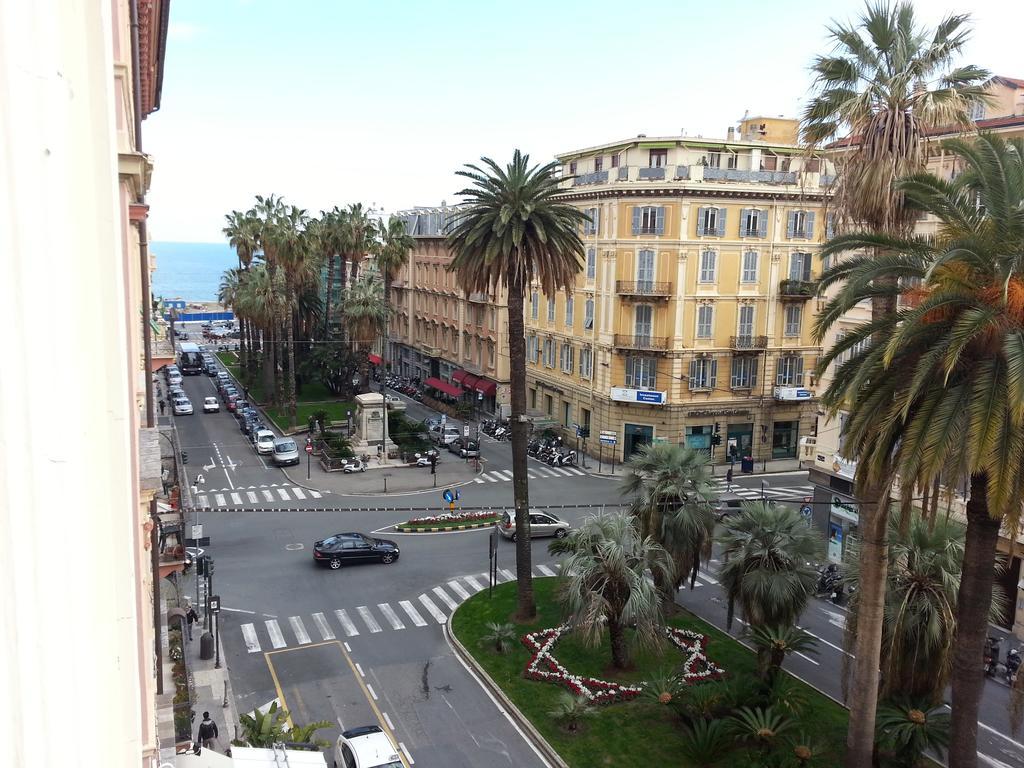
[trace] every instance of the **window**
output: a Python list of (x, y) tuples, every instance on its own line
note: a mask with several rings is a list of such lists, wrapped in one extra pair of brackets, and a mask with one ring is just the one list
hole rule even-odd
[(656, 381), (656, 359), (649, 357), (627, 357), (626, 362), (625, 386), (629, 388), (642, 389), (654, 389)]
[(571, 405), (569, 402), (563, 401), (562, 406), (563, 414), (563, 418), (562, 422), (563, 426), (567, 427), (571, 426), (572, 422), (571, 417)]
[(811, 265), (812, 257), (810, 253), (802, 253), (799, 252), (791, 254), (790, 259), (789, 280), (802, 281), (806, 282), (811, 280)]
[(727, 156), (727, 169), (736, 169), (738, 166), (738, 155), (734, 153), (729, 153)]
[(490, 311), (490, 321), (489, 328), (493, 331), (497, 331), (496, 316), (496, 311), (493, 307)]
[(800, 331), (802, 312), (802, 306), (798, 304), (788, 304), (785, 309), (784, 335), (788, 337), (796, 337), (800, 335)]
[(708, 154), (708, 166), (714, 168), (721, 168), (721, 152), (713, 152)]
[(767, 225), (767, 213), (756, 209), (743, 209), (741, 213), (740, 235), (746, 237), (765, 237)]
[(637, 277), (638, 287), (645, 288), (650, 291), (654, 276), (654, 269), (655, 253), (653, 250), (646, 249), (638, 251), (637, 268)]
[(583, 229), (584, 235), (594, 235), (598, 233), (599, 221), (599, 208), (595, 207), (585, 209), (584, 212), (589, 220), (584, 222)]
[(755, 307), (752, 305), (740, 305), (738, 313), (738, 327), (737, 331), (739, 337), (750, 338), (754, 335), (754, 323)]
[(555, 300), (552, 296), (552, 298), (548, 298), (547, 311), (547, 319), (549, 323), (553, 323), (555, 319)]
[(985, 117), (986, 108), (984, 103), (978, 102), (971, 107), (970, 119), (975, 121), (984, 119)]
[(772, 454), (772, 459), (795, 458), (797, 454), (799, 421), (778, 421), (773, 423)]
[(585, 302), (584, 330), (592, 330), (594, 323), (594, 299), (588, 298)]
[(774, 171), (777, 169), (778, 157), (774, 155), (766, 155), (762, 154), (760, 165), (760, 170), (765, 171)]
[(531, 335), (527, 337), (527, 358), (529, 363), (535, 363), (538, 361), (539, 347), (538, 339), (536, 335)]
[(808, 172), (815, 173), (820, 172), (821, 164), (820, 158), (809, 158), (804, 165), (804, 170)]
[(574, 323), (574, 297), (570, 296), (567, 296), (565, 304), (565, 325), (571, 328)]
[(603, 156), (599, 156), (594, 159), (594, 171), (599, 172), (603, 170)]
[(530, 409), (536, 409), (537, 405), (537, 389), (533, 388), (529, 390), (530, 400)]
[(575, 175), (577, 172), (577, 161), (571, 161), (569, 164), (569, 175)]
[(589, 281), (593, 281), (596, 277), (596, 249), (592, 247), (587, 249), (586, 268), (586, 279)]
[(828, 241), (834, 238), (836, 233), (836, 213), (828, 213), (826, 216), (826, 229), (825, 236)]
[(663, 167), (667, 166), (668, 151), (666, 147), (662, 149), (651, 149), (649, 152), (649, 167)]
[(717, 361), (713, 358), (700, 358), (690, 362), (689, 377), (689, 388), (692, 390), (710, 390), (716, 388), (717, 378)]
[(716, 271), (717, 253), (712, 250), (704, 250), (701, 254), (699, 282), (704, 283), (711, 283), (715, 282), (716, 276)]
[(801, 356), (795, 355), (779, 357), (776, 367), (776, 386), (801, 386), (803, 382), (803, 360)]
[(620, 155), (616, 154), (611, 156), (611, 167), (615, 168), (619, 167), (620, 163)]
[(553, 409), (553, 399), (551, 395), (545, 395), (545, 411), (549, 416), (552, 415)]
[(585, 428), (589, 432), (591, 421), (591, 414), (589, 409), (581, 409), (581, 417), (579, 422), (580, 426)]
[(539, 311), (539, 295), (537, 291), (533, 291), (531, 295), (531, 317), (533, 320), (537, 320)]
[(653, 306), (649, 305), (637, 305), (635, 309), (635, 322), (634, 329), (636, 338), (649, 340), (651, 336), (652, 330)]
[(574, 369), (574, 347), (568, 343), (563, 343), (560, 345), (559, 360), (562, 373), (572, 373)]
[(758, 252), (751, 250), (744, 252), (743, 256), (741, 278), (741, 283), (757, 283), (758, 279)]
[(488, 350), (488, 367), (493, 370), (495, 366), (495, 347), (493, 343), (489, 343), (487, 346)]
[(711, 338), (713, 326), (713, 306), (709, 305), (700, 305), (697, 309), (697, 327), (696, 334), (697, 338)]
[(730, 386), (735, 389), (751, 389), (757, 386), (757, 373), (759, 358), (752, 356), (738, 356), (732, 358), (732, 364)]
[(665, 212), (665, 206), (635, 206), (633, 211), (632, 234), (657, 234), (659, 235), (664, 233)]
[(554, 343), (552, 339), (548, 338), (544, 342), (543, 352), (544, 356), (544, 364), (546, 367), (553, 368), (555, 367), (555, 356)]
[(787, 237), (794, 238), (810, 239), (813, 235), (814, 230), (815, 212), (799, 210), (789, 212), (787, 227)]
[(698, 207), (697, 224), (697, 236), (724, 236), (726, 223), (727, 212), (726, 208), (709, 207), (702, 206)]
[(581, 350), (579, 366), (579, 374), (581, 378), (590, 379), (592, 375), (592, 349), (588, 346), (583, 346)]

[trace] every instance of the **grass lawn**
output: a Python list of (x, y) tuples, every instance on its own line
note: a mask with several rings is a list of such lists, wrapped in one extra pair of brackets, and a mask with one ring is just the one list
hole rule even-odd
[[(564, 688), (553, 683), (527, 680), (522, 675), (531, 655), (526, 647), (517, 640), (511, 652), (501, 655), (479, 639), (488, 632), (486, 622), (509, 623), (515, 608), (516, 586), (514, 581), (496, 587), (491, 600), (484, 590), (463, 603), (456, 612), (452, 623), (455, 635), (570, 766), (577, 768), (597, 766), (688, 766), (677, 749), (682, 742), (682, 721), (674, 708), (644, 698), (595, 707), (595, 714), (584, 719), (583, 731), (572, 734), (560, 727), (548, 714), (554, 708)], [(682, 656), (668, 649), (660, 657), (655, 653), (633, 654), (634, 669), (622, 675), (612, 673), (607, 637), (598, 648), (587, 648), (572, 634), (564, 636), (555, 649), (555, 656), (572, 673), (623, 682), (648, 680), (678, 664)], [(806, 690), (808, 703), (799, 728), (815, 734), (817, 742), (834, 746), (835, 752), (816, 765), (840, 765), (846, 734), (846, 709), (801, 683), (796, 683)], [(755, 655), (735, 640), (686, 612), (669, 620), (672, 625), (705, 634), (709, 639), (706, 655), (726, 671), (726, 680), (755, 677)], [(516, 626), (518, 636), (561, 623), (560, 608), (552, 596), (558, 579), (535, 579), (534, 584), (539, 616), (534, 624)], [(762, 764), (759, 758), (741, 751), (724, 752), (718, 764), (753, 768)], [(704, 685), (726, 685), (723, 681)]]

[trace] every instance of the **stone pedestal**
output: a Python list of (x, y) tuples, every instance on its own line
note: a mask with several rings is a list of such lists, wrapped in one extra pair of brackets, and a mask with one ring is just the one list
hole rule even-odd
[(356, 396), (356, 409), (352, 447), (353, 451), (358, 455), (364, 454), (377, 455), (379, 451), (385, 454), (396, 451), (398, 447), (388, 438), (386, 449), (381, 448), (384, 444), (384, 431), (385, 405), (383, 396), (378, 393), (367, 393)]

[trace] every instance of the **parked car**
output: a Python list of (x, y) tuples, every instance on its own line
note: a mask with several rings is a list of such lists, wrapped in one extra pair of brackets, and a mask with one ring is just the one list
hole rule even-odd
[(349, 532), (336, 534), (314, 543), (313, 554), (315, 562), (328, 565), (332, 569), (338, 569), (345, 565), (362, 562), (374, 561), (390, 564), (397, 560), (400, 554), (399, 547), (394, 541), (370, 537), (360, 533)]
[(275, 437), (274, 433), (270, 430), (266, 429), (257, 429), (255, 432), (254, 443), (257, 453), (265, 455), (273, 453), (274, 449)]
[(393, 410), (397, 412), (404, 411), (406, 410), (406, 404), (397, 395), (387, 394), (385, 397), (385, 401), (389, 410)]
[(299, 452), (295, 440), (291, 438), (278, 438), (274, 440), (273, 449), (273, 460), (276, 466), (298, 465), (300, 461)]
[(242, 398), (237, 392), (232, 394), (228, 394), (224, 399), (225, 404), (228, 411), (232, 413), (236, 412), (236, 406), (237, 402)]
[(205, 365), (204, 370), (207, 375), (211, 377), (215, 377), (218, 373), (218, 368), (216, 363), (210, 363)]
[(449, 451), (458, 455), (463, 458), (472, 458), (479, 457), (480, 453), (479, 443), (471, 439), (467, 439), (463, 437), (459, 437), (452, 441), (448, 446)]
[(425, 419), (423, 423), (427, 428), (428, 432), (434, 431), (440, 427), (441, 423), (440, 418), (436, 417), (430, 417)]
[(365, 472), (366, 468), (366, 464), (360, 459), (355, 458), (346, 460), (343, 466), (343, 472), (346, 473)]
[[(558, 538), (563, 538), (569, 533), (570, 527), (568, 523), (560, 519), (551, 513), (540, 509), (531, 508), (529, 515), (530, 519), (530, 538), (550, 536)], [(514, 511), (504, 510), (501, 518), (496, 524), (496, 529), (503, 537), (512, 541), (516, 540), (515, 522)]]
[(235, 407), (234, 412), (236, 420), (241, 421), (243, 420), (245, 411), (251, 407), (249, 402), (243, 398), (241, 398), (235, 401)]
[(435, 431), (430, 433), (433, 441), (440, 446), (447, 446), (461, 435), (459, 428), (452, 426), (446, 425)]
[(334, 765), (338, 768), (401, 768), (404, 764), (397, 749), (388, 735), (378, 726), (372, 725), (350, 729), (342, 732), (336, 743), (334, 753)]
[(173, 400), (179, 398), (187, 398), (184, 388), (180, 385), (170, 385), (168, 388), (169, 395), (169, 399)]
[(205, 397), (204, 399), (203, 409), (204, 413), (215, 413), (220, 411), (220, 405), (216, 397)]
[(258, 414), (252, 408), (250, 413), (246, 415), (240, 423), (240, 431), (247, 436), (253, 433), (253, 431), (263, 427), (263, 423)]
[(182, 374), (176, 369), (169, 372), (167, 378), (169, 384), (174, 385), (178, 385), (182, 384)]
[(179, 397), (174, 399), (173, 403), (174, 413), (176, 415), (189, 415), (194, 413), (193, 406), (190, 400), (184, 397)]

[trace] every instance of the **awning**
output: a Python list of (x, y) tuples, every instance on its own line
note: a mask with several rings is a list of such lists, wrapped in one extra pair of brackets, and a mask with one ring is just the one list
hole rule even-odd
[(475, 384), (480, 379), (476, 376), (467, 372), (461, 382), (462, 385), (465, 389), (469, 390), (473, 389)]
[(435, 377), (429, 377), (423, 382), (426, 386), (440, 391), (452, 396), (457, 397), (462, 396), (462, 390), (459, 386), (450, 384), (442, 380)]
[(467, 371), (460, 369), (452, 373), (452, 378), (455, 383), (460, 384), (464, 381), (462, 380), (469, 375)]
[(488, 397), (494, 396), (496, 392), (497, 383), (491, 380), (481, 377), (474, 383), (474, 389), (479, 392)]
[(383, 361), (381, 356), (371, 353), (368, 356), (369, 362), (375, 365), (381, 365)]

